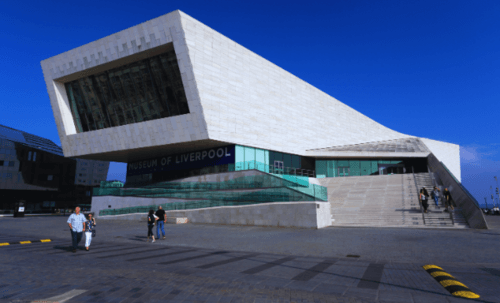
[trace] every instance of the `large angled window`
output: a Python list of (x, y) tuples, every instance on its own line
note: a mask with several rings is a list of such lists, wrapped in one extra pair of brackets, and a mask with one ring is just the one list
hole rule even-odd
[(83, 132), (174, 116), (190, 113), (174, 49), (165, 53), (90, 76), (81, 78), (65, 84), (75, 125), (78, 132)]

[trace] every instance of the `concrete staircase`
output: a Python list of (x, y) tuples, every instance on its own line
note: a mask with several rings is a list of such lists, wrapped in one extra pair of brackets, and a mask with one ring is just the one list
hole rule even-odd
[(436, 206), (434, 200), (431, 195), (431, 193), (434, 187), (433, 185), (433, 181), (429, 173), (416, 173), (415, 177), (418, 188), (418, 192), (424, 186), (428, 192), (430, 196), (429, 201), (428, 213), (424, 213), (425, 219), (425, 225), (431, 227), (443, 227), (466, 228), (470, 228), (466, 220), (462, 213), (462, 209), (455, 208), (452, 212), (449, 208), (453, 217), (453, 221), (451, 218), (449, 212), (445, 212), (444, 197), (441, 195), (444, 189), (442, 185), (437, 184), (441, 191), (439, 197), (438, 206)]
[(332, 226), (362, 226), (385, 227), (424, 227), (423, 220), (419, 205), (417, 192), (415, 186), (413, 175), (408, 174), (402, 175), (366, 176), (354, 177), (322, 178), (318, 180), (321, 185), (328, 188), (328, 199), (331, 204), (332, 222)]

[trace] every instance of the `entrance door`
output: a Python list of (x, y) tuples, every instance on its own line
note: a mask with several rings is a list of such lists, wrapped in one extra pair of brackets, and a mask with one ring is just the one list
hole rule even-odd
[(349, 176), (350, 171), (349, 167), (339, 167), (338, 170), (338, 176), (341, 177)]
[(283, 174), (284, 172), (284, 162), (282, 161), (274, 161), (274, 169), (275, 173), (279, 174)]
[(379, 175), (387, 175), (388, 173), (388, 169), (389, 165), (383, 165), (379, 164), (378, 167), (379, 171)]

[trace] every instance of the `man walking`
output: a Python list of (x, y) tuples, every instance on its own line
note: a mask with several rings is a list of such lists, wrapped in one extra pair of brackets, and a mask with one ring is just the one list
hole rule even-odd
[(86, 221), (86, 219), (84, 215), (80, 213), (80, 207), (76, 207), (75, 209), (75, 213), (71, 214), (67, 222), (70, 228), (72, 236), (72, 250), (75, 254), (78, 247), (79, 242), (81, 241), (83, 230), (83, 226)]
[(431, 193), (434, 200), (437, 208), (439, 209), (440, 208), (439, 205), (439, 194), (440, 190), (439, 188), (435, 186), (432, 193)]
[(163, 239), (165, 239), (165, 234), (164, 225), (166, 222), (166, 216), (165, 212), (162, 208), (162, 206), (158, 206), (158, 210), (157, 210), (155, 215), (158, 217), (157, 226), (157, 239), (160, 239), (160, 228), (161, 226), (162, 236), (163, 234)]

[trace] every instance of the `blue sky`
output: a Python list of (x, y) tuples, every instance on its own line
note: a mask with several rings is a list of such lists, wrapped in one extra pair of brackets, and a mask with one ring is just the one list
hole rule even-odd
[[(491, 203), (489, 187), (495, 185), (493, 175), (500, 175), (500, 28), (500, 1), (209, 1), (88, 1), (83, 2), (63, 1), (5, 1), (0, 12), (0, 55), (1, 61), (0, 86), (1, 100), (0, 123), (15, 128), (50, 139), (60, 144), (39, 61), (175, 10), (179, 9), (210, 27), (387, 127), (407, 134), (455, 143), (461, 145), (462, 181), (481, 204), (486, 196)], [(112, 163), (109, 178), (118, 178), (125, 174), (125, 165)]]

